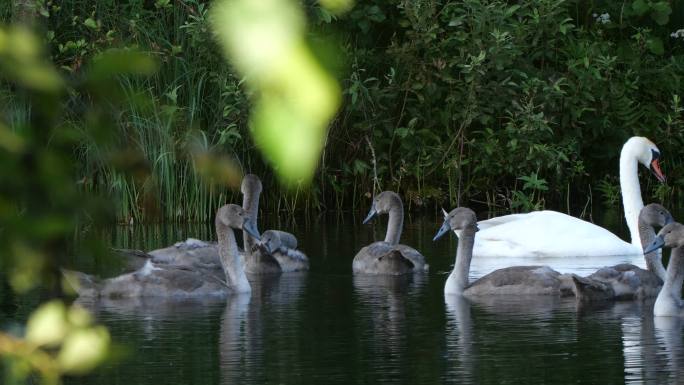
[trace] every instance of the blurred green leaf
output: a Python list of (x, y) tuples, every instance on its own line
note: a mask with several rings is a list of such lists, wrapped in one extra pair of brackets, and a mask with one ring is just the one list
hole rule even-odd
[(7, 127), (1, 124), (0, 125), (0, 148), (4, 148), (5, 150), (10, 152), (17, 153), (21, 152), (25, 148), (25, 144), (24, 140), (20, 136), (13, 132)]
[(319, 2), (323, 7), (329, 11), (334, 14), (340, 14), (349, 11), (354, 5), (354, 0), (319, 0)]
[(649, 4), (644, 0), (635, 0), (632, 4), (632, 8), (635, 12), (637, 15), (641, 16), (648, 12), (650, 8)]
[(157, 64), (153, 58), (148, 54), (132, 50), (111, 49), (99, 54), (93, 61), (88, 73), (89, 80), (96, 82), (105, 80), (108, 81), (113, 80), (115, 76), (124, 74), (139, 75), (149, 75), (155, 72), (157, 68)]
[(322, 67), (313, 55), (304, 38), (304, 24), (302, 12), (294, 2), (287, 0), (267, 0), (258, 2), (240, 0), (216, 2), (212, 16), (213, 26), (229, 58), (246, 77), (246, 83), (254, 92), (254, 107), (250, 120), (255, 141), (284, 183), (290, 185), (310, 182), (317, 164), (329, 123), (336, 111), (340, 100), (340, 91), (335, 81)]
[(68, 326), (65, 306), (60, 300), (53, 300), (39, 307), (30, 317), (27, 324), (26, 340), (39, 346), (56, 346), (61, 344), (68, 331)]
[(670, 14), (672, 13), (672, 8), (668, 2), (660, 1), (662, 2), (657, 2), (652, 4), (651, 6), (653, 10), (651, 14), (651, 18), (659, 25), (665, 25), (668, 23)]
[(663, 42), (660, 38), (656, 37), (652, 37), (646, 41), (646, 44), (648, 48), (653, 54), (660, 55), (664, 54), (664, 47)]
[(110, 343), (110, 337), (106, 328), (100, 326), (84, 329), (79, 329), (72, 332), (65, 338), (62, 348), (59, 353), (57, 360), (63, 372), (69, 374), (84, 374), (92, 370), (104, 360), (107, 356)]
[(0, 73), (4, 73), (6, 78), (28, 88), (44, 92), (56, 92), (62, 89), (64, 84), (62, 79), (51, 64), (43, 56), (40, 42), (27, 29), (20, 27), (5, 29), (0, 29)]

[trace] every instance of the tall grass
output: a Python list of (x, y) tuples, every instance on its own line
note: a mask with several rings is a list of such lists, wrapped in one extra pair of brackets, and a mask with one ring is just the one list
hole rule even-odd
[[(338, 58), (319, 51), (338, 72), (344, 88), (345, 104), (328, 132), (321, 165), (312, 185), (285, 192), (279, 185), (252, 142), (247, 120), (250, 104), (241, 80), (223, 58), (210, 33), (207, 18), (208, 1), (177, 0), (169, 7), (156, 9), (155, 2), (133, 2), (66, 0), (41, 23), (55, 35), (49, 42), (53, 59), (77, 80), (91, 58), (107, 48), (135, 46), (152, 54), (159, 63), (159, 70), (151, 77), (123, 76), (118, 80), (130, 102), (113, 119), (118, 142), (113, 148), (100, 148), (95, 141), (83, 143), (76, 153), (82, 168), (76, 172), (86, 188), (110, 192), (120, 222), (169, 221), (206, 221), (218, 205), (241, 199), (237, 191), (205, 181), (193, 152), (229, 155), (242, 173), (257, 173), (265, 183), (261, 207), (271, 212), (365, 209), (372, 195), (382, 189), (399, 190), (411, 210), (460, 204), (484, 206), (494, 210), (516, 211), (521, 207), (545, 206), (580, 214), (591, 196), (600, 201), (599, 181), (604, 192), (616, 187), (617, 159), (622, 141), (632, 134), (650, 136), (661, 148), (671, 183), (666, 189), (649, 180), (645, 184), (646, 199), (678, 202), (684, 185), (677, 167), (683, 160), (678, 150), (684, 142), (684, 110), (672, 107), (674, 96), (682, 97), (684, 43), (668, 35), (682, 26), (682, 5), (675, 1), (667, 24), (655, 23), (659, 15), (626, 13), (618, 19), (622, 3), (537, 0), (525, 3), (499, 0), (425, 1), (400, 5), (382, 0), (358, 3), (348, 16), (335, 19), (319, 11), (316, 2), (306, 2), (309, 18), (317, 33), (310, 40), (333, 34), (343, 53)], [(16, 128), (31, 115), (18, 95), (0, 85), (3, 119)], [(127, 177), (108, 161), (118, 151), (141, 172)], [(544, 181), (547, 191), (525, 191), (518, 179), (534, 177)], [(611, 24), (596, 23), (591, 14), (611, 13)], [(88, 98), (73, 97), (72, 110)], [(7, 19), (10, 8), (5, 4), (0, 13)], [(97, 28), (84, 25), (87, 18), (95, 20)], [(624, 9), (629, 10), (634, 0), (626, 0)], [(663, 43), (663, 52), (654, 41)]]

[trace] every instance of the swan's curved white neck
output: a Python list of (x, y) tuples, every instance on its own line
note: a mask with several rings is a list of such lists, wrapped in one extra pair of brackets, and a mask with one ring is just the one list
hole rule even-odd
[(627, 142), (621, 151), (620, 162), (620, 184), (626, 221), (630, 231), (631, 243), (640, 249), (642, 248), (638, 227), (638, 217), (641, 210), (644, 206), (638, 176), (638, 164), (636, 143), (631, 142)]

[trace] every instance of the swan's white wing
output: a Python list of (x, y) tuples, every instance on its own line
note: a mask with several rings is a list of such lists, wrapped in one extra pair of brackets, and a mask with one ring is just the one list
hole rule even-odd
[(622, 240), (606, 229), (574, 217), (554, 211), (539, 211), (526, 214), (518, 214), (502, 217), (503, 219), (490, 222), (499, 224), (482, 229), (476, 234), (474, 255), (503, 256), (562, 257), (624, 255), (636, 255), (641, 254), (638, 248)]
[(485, 230), (492, 227), (503, 225), (508, 223), (521, 221), (529, 218), (530, 213), (525, 214), (513, 214), (496, 217), (486, 220), (478, 221), (478, 228), (481, 230)]

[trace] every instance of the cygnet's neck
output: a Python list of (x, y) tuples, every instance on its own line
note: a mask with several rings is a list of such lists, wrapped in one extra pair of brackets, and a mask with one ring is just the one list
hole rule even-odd
[(445, 285), (445, 294), (452, 294), (461, 295), (468, 286), (469, 282), (469, 273), (473, 250), (476, 230), (472, 229), (464, 229), (460, 233), (454, 266), (454, 268), (450, 274)]
[[(645, 260), (648, 270), (656, 274), (661, 280), (665, 281), (666, 277), (666, 271), (663, 265), (661, 257), (662, 253), (661, 248), (650, 253), (644, 255)], [(656, 235), (654, 228), (639, 217), (638, 222), (639, 237), (642, 245), (647, 245), (653, 242)]]
[[(243, 208), (247, 213), (255, 228), (257, 228), (258, 207), (259, 205), (260, 191), (253, 188), (249, 188), (243, 195)], [(246, 232), (243, 232), (243, 242), (245, 253), (245, 255), (251, 255), (252, 250), (256, 243), (256, 240), (250, 235)]]
[(664, 316), (677, 316), (681, 314), (682, 309), (681, 292), (684, 279), (684, 266), (681, 265), (684, 263), (684, 247), (672, 248), (672, 250), (666, 273), (666, 278), (654, 306), (654, 314)]
[(403, 208), (401, 204), (393, 204), (389, 211), (389, 217), (388, 224), (385, 241), (391, 245), (397, 245), (399, 242), (402, 230), (403, 224)]
[(631, 243), (640, 249), (642, 248), (637, 222), (640, 211), (644, 206), (638, 176), (638, 163), (636, 153), (637, 149), (635, 147), (637, 142), (628, 141), (623, 147), (620, 158), (620, 184), (626, 221), (630, 231)]
[(216, 228), (218, 239), (219, 256), (226, 278), (226, 283), (231, 290), (237, 293), (246, 293), (251, 292), (251, 287), (245, 273), (242, 261), (239, 255), (235, 235), (233, 229), (223, 224), (217, 224)]

